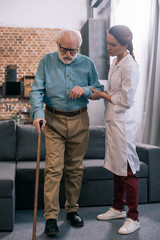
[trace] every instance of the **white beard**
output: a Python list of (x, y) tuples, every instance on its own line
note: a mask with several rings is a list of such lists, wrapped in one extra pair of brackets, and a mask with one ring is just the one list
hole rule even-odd
[(61, 54), (59, 54), (59, 57), (61, 61), (65, 64), (69, 64), (73, 62), (77, 56), (77, 55), (78, 54), (74, 55), (74, 57), (68, 57), (68, 58), (64, 56), (61, 56)]

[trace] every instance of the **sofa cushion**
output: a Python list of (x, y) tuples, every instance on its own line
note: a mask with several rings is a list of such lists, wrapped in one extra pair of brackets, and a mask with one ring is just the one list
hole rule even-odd
[(13, 120), (6, 120), (4, 121), (0, 121), (0, 161), (11, 161), (15, 160), (16, 152), (16, 122)]
[(147, 164), (144, 162), (140, 161), (140, 171), (137, 171), (136, 174), (138, 178), (148, 178), (149, 176), (148, 164)]
[(136, 142), (136, 150), (139, 157), (140, 160), (141, 158), (141, 161), (146, 162), (148, 164), (149, 164), (148, 159), (149, 161), (149, 153), (155, 150), (156, 152), (157, 150), (157, 158), (159, 157), (159, 153), (158, 150), (160, 150), (160, 147), (152, 145), (141, 143)]
[[(88, 180), (86, 181), (91, 180), (91, 181), (96, 180), (108, 180), (113, 179), (113, 174), (102, 166), (104, 165), (104, 160), (100, 159), (94, 159), (90, 160), (84, 159), (83, 164), (84, 166), (83, 181)], [(17, 162), (16, 181), (17, 182), (33, 182), (35, 181), (36, 171), (36, 162), (34, 161), (19, 161), (21, 162)], [(141, 171), (137, 172), (137, 177), (140, 178), (147, 178), (148, 176), (148, 166), (146, 163), (142, 162), (140, 162), (140, 170)], [(39, 178), (39, 182), (44, 182), (44, 172), (45, 162), (43, 161), (40, 162)], [(64, 181), (64, 175), (63, 173), (62, 181)]]
[(86, 180), (100, 180), (113, 179), (113, 174), (109, 171), (103, 167), (104, 163), (104, 158), (103, 160), (101, 159), (91, 159), (93, 160), (84, 159), (83, 166), (84, 164), (84, 170), (83, 179)]
[[(30, 126), (26, 125), (17, 124), (17, 146), (16, 161), (36, 161), (37, 157), (37, 152), (38, 138), (38, 134), (34, 126)], [(41, 139), (41, 150), (40, 157), (43, 161), (45, 158), (45, 137), (43, 132), (42, 130)]]
[(105, 127), (103, 126), (99, 126), (97, 127), (90, 127), (89, 132), (89, 138), (87, 150), (84, 158), (89, 159), (104, 159), (105, 155)]
[[(84, 159), (84, 173), (83, 180), (104, 180), (113, 179), (113, 174), (108, 170), (103, 167), (104, 163), (104, 160), (100, 159), (91, 159), (93, 160)], [(140, 178), (147, 178), (148, 176), (148, 165), (145, 163), (140, 161), (140, 170), (141, 171), (137, 172), (137, 177)]]
[[(16, 178), (16, 182), (33, 182), (35, 181), (36, 171), (36, 162), (34, 161), (20, 161), (18, 162), (17, 163)], [(45, 162), (43, 161), (40, 162), (39, 177), (39, 182), (44, 182), (44, 170)]]
[(4, 198), (13, 197), (15, 185), (16, 166), (16, 163), (14, 162), (9, 162), (4, 161), (0, 162), (0, 197)]

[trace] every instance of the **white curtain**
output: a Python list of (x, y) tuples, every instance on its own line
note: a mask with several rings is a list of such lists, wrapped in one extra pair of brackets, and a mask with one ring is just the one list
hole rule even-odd
[(147, 82), (147, 87), (148, 85), (147, 91), (145, 107), (145, 120), (143, 138), (143, 142), (146, 143), (155, 145), (160, 146), (160, 106), (159, 108), (160, 102), (160, 0), (152, 0), (152, 4), (150, 16), (150, 28), (149, 37), (148, 56), (147, 77), (148, 75)]
[[(150, 116), (150, 112), (145, 112), (146, 101), (149, 95), (148, 91), (149, 83), (150, 79), (148, 75), (148, 52), (150, 52), (151, 48), (149, 45), (149, 38), (152, 34), (151, 31), (151, 27), (153, 31), (153, 26), (150, 26), (150, 10), (153, 9), (153, 2), (155, 6), (155, 2), (159, 0), (111, 0), (111, 26), (118, 24), (123, 24), (128, 26), (131, 30), (133, 34), (133, 39), (134, 53), (139, 66), (140, 74), (140, 78), (138, 87), (136, 95), (137, 117), (137, 134), (136, 141), (141, 142), (144, 140), (143, 135), (147, 129), (146, 125), (152, 123), (152, 119), (147, 120), (147, 116)], [(153, 93), (150, 89), (150, 98)], [(153, 51), (152, 57), (155, 57)], [(149, 101), (147, 101), (150, 105)], [(157, 56), (158, 58), (158, 53)], [(160, 96), (160, 91), (159, 94)]]

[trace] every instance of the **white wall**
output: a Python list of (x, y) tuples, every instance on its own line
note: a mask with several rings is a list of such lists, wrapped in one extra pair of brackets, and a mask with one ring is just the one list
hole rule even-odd
[[(102, 99), (98, 100), (89, 100), (88, 109), (88, 111), (90, 119), (90, 125), (93, 126), (104, 126), (105, 122), (104, 121), (104, 117), (105, 109), (104, 100)], [(107, 80), (100, 80), (100, 83), (103, 84), (105, 89), (107, 88)]]
[(71, 28), (80, 29), (87, 20), (87, 0), (0, 0), (0, 26), (15, 27), (27, 27), (58, 28)]

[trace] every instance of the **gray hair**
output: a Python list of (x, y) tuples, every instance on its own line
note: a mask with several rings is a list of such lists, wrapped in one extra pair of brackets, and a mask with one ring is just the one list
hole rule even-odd
[(74, 34), (76, 36), (78, 44), (78, 47), (80, 47), (82, 43), (82, 37), (80, 32), (76, 30), (70, 29), (63, 29), (59, 31), (56, 38), (56, 43), (59, 44), (62, 38), (65, 33), (72, 34)]

